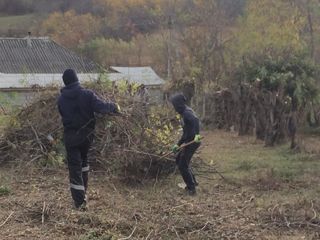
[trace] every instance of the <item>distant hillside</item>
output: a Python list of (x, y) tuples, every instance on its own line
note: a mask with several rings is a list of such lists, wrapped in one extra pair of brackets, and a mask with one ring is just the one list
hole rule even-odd
[(29, 30), (36, 35), (38, 34), (39, 30), (39, 26), (43, 20), (45, 20), (51, 13), (56, 12), (63, 12), (67, 11), (71, 9), (76, 11), (79, 14), (81, 14), (93, 11), (93, 0), (67, 0), (69, 1), (61, 0), (0, 0), (0, 37), (21, 37), (26, 35)]
[(82, 14), (85, 11), (91, 11), (93, 0), (67, 0), (69, 1), (63, 0), (0, 0), (0, 13), (8, 15), (22, 15), (34, 13), (40, 14), (47, 13), (51, 13), (55, 11), (61, 11), (63, 12), (68, 10), (73, 9)]

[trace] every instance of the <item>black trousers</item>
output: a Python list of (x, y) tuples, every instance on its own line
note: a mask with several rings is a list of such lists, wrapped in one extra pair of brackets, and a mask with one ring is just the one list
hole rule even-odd
[(179, 153), (176, 158), (176, 162), (177, 164), (182, 177), (189, 190), (194, 190), (195, 188), (196, 180), (192, 170), (190, 166), (190, 164), (192, 157), (201, 144), (199, 143), (195, 143), (182, 149)]
[(87, 158), (88, 153), (91, 143), (88, 139), (79, 145), (71, 146), (66, 145), (67, 158), (68, 164), (69, 173), (70, 187), (72, 197), (74, 201), (76, 207), (78, 207), (83, 203), (85, 199), (85, 195), (88, 187), (88, 171), (89, 173), (88, 156)]

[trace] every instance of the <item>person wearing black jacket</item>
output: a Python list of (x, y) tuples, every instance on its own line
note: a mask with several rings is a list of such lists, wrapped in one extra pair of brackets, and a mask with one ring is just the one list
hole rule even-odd
[(95, 113), (107, 114), (110, 113), (118, 113), (119, 109), (118, 105), (114, 103), (108, 103), (101, 100), (91, 91), (81, 87), (76, 72), (72, 69), (66, 69), (62, 76), (65, 87), (61, 89), (61, 93), (58, 100), (58, 109), (61, 116), (64, 129), (64, 140), (67, 156), (71, 194), (76, 208), (85, 210), (86, 206), (86, 193), (88, 186), (88, 176), (89, 168), (87, 155), (91, 144), (93, 140), (93, 134), (95, 127)]
[(171, 102), (175, 109), (177, 113), (181, 114), (181, 121), (183, 129), (183, 134), (181, 138), (177, 144), (173, 146), (172, 151), (175, 153), (177, 153), (180, 146), (187, 143), (194, 141), (194, 143), (188, 146), (182, 148), (180, 152), (176, 155), (176, 162), (177, 164), (183, 179), (186, 185), (186, 189), (190, 195), (194, 195), (196, 192), (196, 187), (197, 183), (194, 175), (190, 166), (190, 162), (192, 157), (200, 145), (201, 138), (199, 134), (200, 128), (200, 124), (198, 118), (192, 109), (186, 105), (186, 97), (182, 94), (177, 94), (171, 98)]

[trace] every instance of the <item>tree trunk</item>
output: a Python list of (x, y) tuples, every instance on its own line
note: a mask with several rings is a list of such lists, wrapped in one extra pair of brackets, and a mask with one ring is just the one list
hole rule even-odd
[(308, 0), (307, 5), (307, 13), (308, 25), (310, 37), (310, 55), (313, 60), (314, 56), (314, 50), (315, 52), (314, 43), (314, 37), (313, 22), (311, 10), (313, 9), (310, 9), (310, 0)]

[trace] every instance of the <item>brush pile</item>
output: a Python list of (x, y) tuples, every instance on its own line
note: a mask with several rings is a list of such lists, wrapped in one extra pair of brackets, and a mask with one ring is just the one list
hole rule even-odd
[[(169, 118), (169, 112), (156, 106), (148, 107), (138, 99), (135, 94), (132, 86), (121, 89), (103, 85), (99, 85), (95, 87), (88, 86), (101, 98), (107, 101), (114, 101), (120, 104), (123, 115), (115, 116), (97, 116), (97, 122), (94, 141), (91, 149), (90, 160), (92, 166), (99, 166), (99, 169), (103, 169), (113, 174), (121, 172), (121, 176), (134, 176), (155, 177), (162, 173), (170, 171), (174, 168), (174, 161), (168, 158), (164, 159), (159, 156), (166, 152), (174, 139), (172, 139), (173, 133), (173, 120)], [(14, 162), (22, 165), (33, 163), (44, 165), (55, 165), (63, 162), (65, 157), (64, 147), (62, 142), (63, 134), (63, 130), (60, 117), (56, 106), (59, 90), (52, 87), (51, 89), (41, 93), (32, 104), (24, 108), (12, 118), (10, 125), (5, 130), (0, 146), (1, 154), (0, 162)]]

